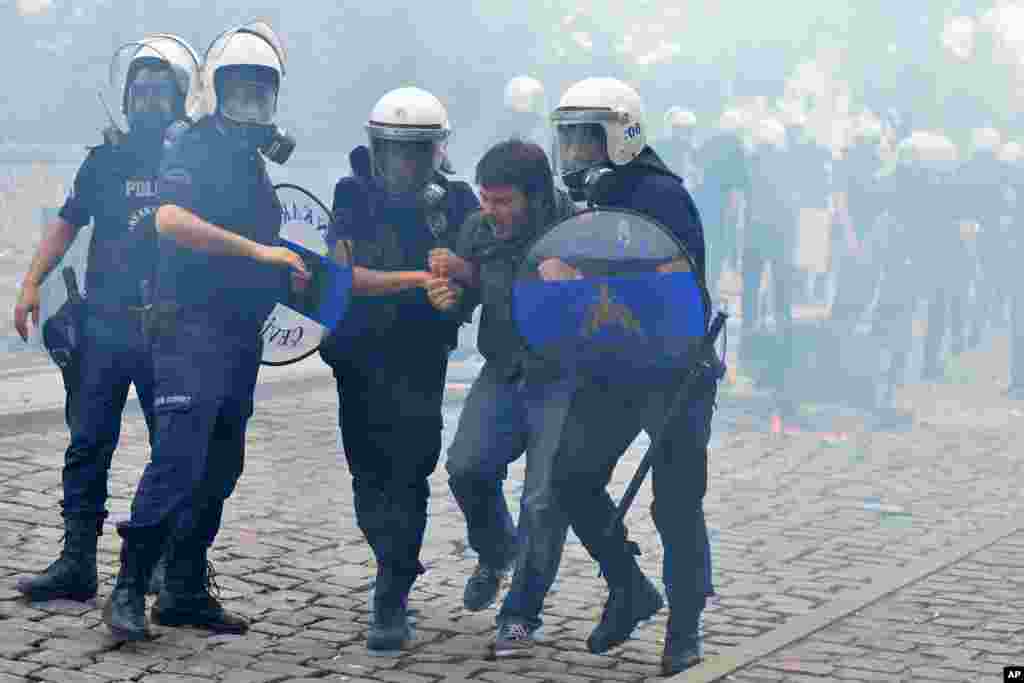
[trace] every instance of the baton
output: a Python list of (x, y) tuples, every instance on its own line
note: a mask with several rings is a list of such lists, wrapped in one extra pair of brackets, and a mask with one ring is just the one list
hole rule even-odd
[(624, 518), (654, 463), (654, 459), (664, 449), (669, 426), (678, 415), (687, 401), (693, 385), (702, 372), (713, 365), (709, 362), (709, 357), (715, 360), (715, 343), (729, 315), (718, 311), (698, 350), (698, 358), (689, 369), (675, 396), (656, 439), (651, 443), (617, 507), (615, 515), (606, 532), (607, 537), (612, 535), (613, 531)]

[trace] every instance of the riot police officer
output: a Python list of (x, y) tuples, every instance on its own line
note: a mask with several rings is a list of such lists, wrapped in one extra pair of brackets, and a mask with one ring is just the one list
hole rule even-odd
[(144, 344), (141, 326), (142, 284), (153, 279), (156, 256), (156, 234), (152, 217), (158, 205), (156, 182), (165, 134), (172, 121), (186, 119), (186, 99), (200, 63), (189, 43), (175, 36), (154, 34), (121, 47), (113, 60), (131, 50), (121, 91), (121, 107), (129, 125), (127, 135), (113, 126), (105, 131), (107, 141), (90, 150), (75, 179), (74, 190), (37, 250), (15, 309), (15, 324), (23, 339), (27, 336), (27, 316), (33, 313), (38, 323), (39, 281), (60, 259), (81, 228), (92, 221), (95, 227), (89, 249), (86, 282), (88, 305), (81, 324), (83, 339), (76, 371), (67, 376), (67, 415), (71, 436), (63, 471), (64, 547), (58, 560), (41, 575), (18, 580), (17, 589), (32, 600), (68, 599), (88, 600), (97, 592), (96, 550), (106, 513), (108, 471), (119, 439), (122, 415), (130, 386), (134, 384), (152, 441), (153, 429), (153, 371), (148, 346)]
[(668, 135), (665, 140), (661, 143), (662, 153), (673, 167), (678, 168), (688, 191), (694, 196), (702, 182), (701, 172), (696, 155), (697, 116), (692, 112), (677, 105), (667, 109), (664, 117)]
[(739, 267), (739, 242), (741, 210), (751, 191), (751, 173), (740, 132), (743, 126), (741, 116), (737, 110), (726, 110), (717, 122), (715, 134), (700, 147), (697, 163), (701, 169), (702, 180), (695, 192), (691, 191), (699, 210), (704, 228), (707, 266), (707, 281), (709, 289), (720, 299), (721, 295), (718, 285), (724, 264), (734, 271)]
[[(1004, 304), (1010, 283), (1006, 278), (1007, 272), (1001, 266), (1007, 252), (1007, 236), (1000, 221), (1007, 212), (1007, 203), (1003, 190), (1003, 166), (997, 157), (1002, 145), (1002, 134), (994, 128), (980, 128), (972, 131), (969, 157), (958, 172), (958, 184), (962, 192), (963, 206), (962, 215), (979, 227), (974, 246), (979, 268), (976, 283), (976, 298), (969, 321), (967, 348), (974, 348), (979, 344), (987, 322), (998, 323), (1004, 313)], [(962, 350), (961, 336), (954, 337), (954, 354)]]
[(504, 89), (504, 112), (497, 138), (502, 139), (515, 137), (541, 145), (545, 150), (549, 145), (549, 132), (544, 119), (547, 109), (543, 83), (535, 78), (525, 75), (520, 75), (509, 80)]
[(204, 115), (167, 150), (161, 168), (156, 224), (160, 240), (154, 305), (151, 325), (154, 384), (155, 435), (151, 462), (146, 467), (133, 500), (130, 519), (118, 526), (123, 540), (117, 583), (104, 609), (103, 618), (117, 640), (138, 640), (146, 637), (145, 588), (159, 552), (169, 537), (171, 544), (164, 585), (151, 614), (154, 621), (164, 626), (191, 625), (219, 632), (244, 633), (248, 626), (244, 618), (228, 613), (209, 591), (207, 554), (219, 528), (224, 506), (242, 472), (246, 424), (253, 411), (253, 397), (261, 356), (261, 325), (288, 286), (289, 269), (300, 288), (310, 277), (299, 255), (278, 244), (282, 212), (267, 173), (264, 156), (290, 149), (290, 140), (273, 124), (284, 67), (284, 55), (277, 37), (268, 25), (258, 22), (224, 32), (207, 49), (202, 76)]
[(373, 107), (366, 127), (370, 146), (352, 151), (353, 175), (337, 182), (329, 240), (339, 259), (352, 257), (354, 265), (353, 287), (356, 294), (374, 295), (355, 298), (342, 330), (331, 337), (321, 354), (336, 376), (342, 439), (352, 481), (357, 521), (377, 560), (373, 605), (373, 624), (366, 643), (371, 652), (400, 650), (411, 636), (407, 614), (408, 596), (415, 579), (425, 570), (418, 560), (427, 522), (428, 480), (441, 455), (442, 403), (449, 352), (456, 346), (458, 327), (469, 317), (459, 307), (443, 313), (431, 306), (424, 287), (432, 277), (427, 270), (429, 251), (441, 247), (454, 249), (459, 227), (479, 203), (467, 183), (447, 180), (441, 173), (450, 129), (446, 109), (436, 97), (422, 89), (407, 87), (387, 92)]
[(996, 264), (1008, 286), (1007, 296), (1010, 300), (1010, 359), (1008, 397), (1018, 400), (1024, 396), (1024, 303), (1019, 278), (1013, 277), (1024, 244), (1018, 236), (1019, 226), (1024, 225), (1021, 215), (1024, 203), (1024, 146), (1017, 142), (1009, 142), (1002, 146), (998, 157), (1003, 169), (1002, 187), (1005, 200), (1005, 215), (1000, 219), (1001, 232), (1005, 241), (1004, 256)]
[[(706, 489), (706, 458), (717, 379), (710, 374), (700, 377), (691, 403), (675, 423), (664, 425), (668, 406), (679, 384), (679, 376), (635, 386), (581, 387), (575, 394), (552, 476), (556, 493), (578, 538), (600, 565), (610, 593), (601, 620), (586, 642), (591, 652), (602, 653), (626, 641), (639, 622), (648, 619), (663, 607), (664, 599), (636, 563), (637, 545), (628, 541), (626, 529), (620, 522), (609, 536), (605, 532), (612, 524), (616, 509), (606, 489), (616, 463), (642, 428), (654, 439), (663, 428), (671, 431), (672, 453), (654, 465), (653, 518), (665, 548), (663, 578), (669, 601), (670, 613), (662, 665), (666, 674), (686, 670), (702, 657), (701, 615), (707, 595), (711, 595), (707, 532), (703, 512), (703, 499)], [(647, 144), (642, 101), (635, 89), (616, 79), (594, 78), (578, 82), (565, 92), (552, 116), (556, 136), (555, 165), (574, 198), (599, 206), (627, 208), (645, 214), (669, 228), (691, 255), (703, 290), (705, 251), (700, 215), (678, 176), (671, 172)], [(554, 258), (541, 264), (541, 276), (549, 280), (575, 276), (572, 268)], [(710, 314), (705, 290), (706, 318)]]

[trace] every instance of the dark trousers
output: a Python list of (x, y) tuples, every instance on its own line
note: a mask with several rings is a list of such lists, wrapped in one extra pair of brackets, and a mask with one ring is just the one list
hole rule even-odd
[(122, 526), (131, 529), (149, 529), (165, 539), (169, 536), (184, 548), (210, 548), (220, 527), (225, 500), (232, 494), (243, 469), (246, 425), (253, 412), (253, 398), (261, 354), (258, 324), (248, 329), (224, 330), (217, 321), (200, 317), (181, 316), (171, 332), (157, 336), (153, 345), (154, 381), (154, 410), (156, 425), (152, 457), (143, 474), (132, 504), (131, 519)]
[(108, 490), (108, 477), (113, 454), (119, 441), (123, 413), (130, 386), (134, 383), (148, 428), (152, 446), (154, 424), (153, 411), (153, 371), (150, 350), (143, 340), (139, 318), (128, 313), (115, 315), (90, 310), (84, 321), (80, 368), (73, 385), (67, 387), (66, 417), (71, 434), (71, 442), (66, 451), (62, 475), (64, 516), (104, 519)]
[(427, 523), (427, 510), (430, 491), (428, 481), (440, 457), (442, 441), (442, 405), (448, 358), (448, 347), (427, 351), (420, 350), (403, 355), (397, 352), (390, 360), (341, 361), (327, 358), (338, 382), (339, 414), (346, 459), (351, 474), (357, 523), (374, 553), (378, 567), (375, 600), (382, 604), (405, 604), (408, 593), (417, 576), (425, 571), (419, 560)]
[(776, 323), (779, 329), (790, 328), (792, 319), (792, 303), (793, 269), (784, 259), (769, 256), (756, 249), (749, 248), (744, 251), (742, 276), (743, 282), (742, 309), (744, 330), (753, 330), (757, 325), (759, 292), (762, 276), (766, 265), (771, 261), (772, 289)]
[[(448, 451), (446, 465), (449, 475), (449, 486), (466, 519), (469, 544), (478, 554), (482, 563), (493, 568), (505, 568), (518, 558), (512, 584), (497, 619), (523, 620), (533, 628), (539, 628), (544, 600), (557, 574), (568, 529), (568, 520), (554, 492), (551, 481), (554, 463), (575, 383), (570, 379), (534, 384), (507, 380), (500, 369), (487, 363), (474, 383), (464, 406), (455, 438)], [(521, 500), (518, 530), (514, 526), (502, 488), (509, 464), (525, 453), (527, 461), (525, 482)]]
[(605, 535), (615, 516), (615, 505), (606, 489), (618, 460), (642, 428), (655, 440), (664, 426), (670, 431), (665, 456), (653, 464), (653, 502), (650, 510), (664, 547), (663, 580), (672, 609), (684, 614), (701, 611), (709, 593), (708, 538), (702, 503), (707, 488), (707, 449), (717, 385), (710, 373), (701, 379), (680, 415), (668, 426), (662, 424), (679, 382), (669, 382), (661, 386), (612, 391), (591, 384), (576, 391), (555, 465), (554, 486), (578, 538), (600, 566), (610, 586), (628, 584), (634, 554), (624, 524), (618, 524), (611, 534)]

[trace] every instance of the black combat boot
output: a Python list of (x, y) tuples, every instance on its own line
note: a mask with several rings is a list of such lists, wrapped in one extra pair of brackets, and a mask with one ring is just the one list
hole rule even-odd
[(162, 626), (189, 626), (208, 630), (218, 633), (243, 634), (248, 631), (249, 623), (245, 618), (225, 610), (214, 594), (219, 592), (215, 583), (213, 569), (207, 560), (207, 549), (203, 547), (173, 545), (167, 556), (167, 565), (163, 588), (151, 612), (153, 622)]
[(123, 540), (121, 550), (121, 566), (114, 589), (103, 610), (103, 618), (115, 639), (122, 641), (144, 640), (148, 635), (145, 612), (145, 594), (153, 568), (159, 557), (163, 543), (163, 532), (157, 528), (128, 528), (120, 527), (119, 532)]
[(622, 577), (606, 575), (609, 588), (609, 595), (600, 622), (587, 639), (588, 650), (595, 654), (601, 654), (623, 643), (630, 638), (637, 625), (651, 618), (665, 606), (665, 600), (653, 583), (645, 576), (633, 557), (629, 560), (630, 566)]
[(402, 650), (412, 638), (412, 629), (409, 621), (407, 608), (408, 594), (416, 577), (401, 576), (385, 568), (378, 568), (373, 597), (373, 620), (367, 638), (367, 647), (371, 654), (383, 654)]
[(97, 593), (98, 582), (96, 558), (98, 537), (101, 531), (102, 518), (90, 517), (65, 517), (63, 547), (60, 556), (41, 575), (19, 578), (15, 588), (33, 602), (63, 599), (85, 601), (92, 599)]
[(666, 628), (665, 644), (661, 664), (661, 668), (663, 676), (670, 676), (684, 671), (700, 663), (703, 658), (703, 609), (692, 607), (692, 603), (680, 604), (669, 587), (670, 614)]

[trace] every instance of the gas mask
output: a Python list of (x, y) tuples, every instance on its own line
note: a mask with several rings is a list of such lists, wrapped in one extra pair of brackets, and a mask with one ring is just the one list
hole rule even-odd
[(244, 147), (260, 151), (267, 158), (277, 164), (285, 164), (290, 157), (296, 145), (294, 138), (285, 130), (273, 123), (277, 100), (276, 78), (267, 78), (260, 75), (252, 75), (251, 71), (233, 70), (223, 74), (217, 72), (219, 113), (227, 131), (239, 140)]

